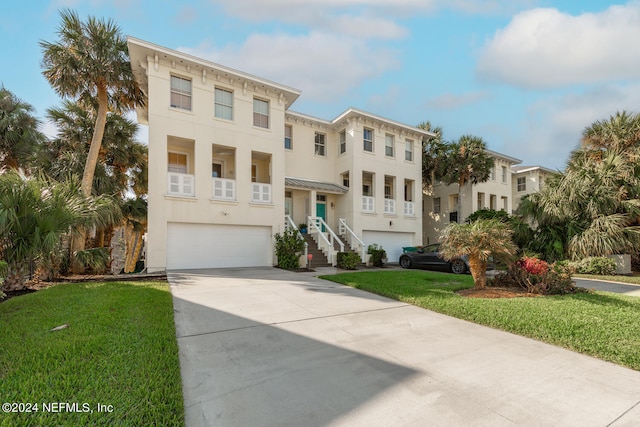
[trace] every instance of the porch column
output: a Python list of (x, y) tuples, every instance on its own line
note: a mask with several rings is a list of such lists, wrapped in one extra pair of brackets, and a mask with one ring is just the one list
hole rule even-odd
[(316, 217), (317, 211), (316, 207), (317, 197), (317, 191), (315, 190), (311, 190), (310, 193), (310, 216), (315, 217)]

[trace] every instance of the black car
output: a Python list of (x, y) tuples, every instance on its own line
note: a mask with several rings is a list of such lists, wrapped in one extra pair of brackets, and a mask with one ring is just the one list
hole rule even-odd
[(403, 268), (440, 269), (444, 269), (455, 274), (463, 274), (469, 271), (469, 266), (466, 257), (459, 258), (448, 261), (443, 259), (439, 251), (440, 243), (423, 246), (413, 247), (407, 247), (403, 248), (403, 254), (400, 256), (399, 263)]

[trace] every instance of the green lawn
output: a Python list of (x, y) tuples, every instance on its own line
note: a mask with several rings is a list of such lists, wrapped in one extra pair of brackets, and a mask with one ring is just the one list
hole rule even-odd
[(346, 273), (320, 277), (325, 279), (348, 285), (448, 315), (539, 340), (616, 363), (640, 371), (640, 298), (601, 292), (583, 293), (561, 296), (511, 298), (500, 299), (468, 298), (459, 296), (456, 291), (471, 287), (473, 283), (471, 276), (459, 276), (443, 273), (411, 270), (413, 271), (391, 271)]
[[(184, 425), (184, 415), (180, 372), (171, 296), (166, 282), (98, 283), (62, 284), (31, 294), (14, 298), (0, 304), (0, 389), (1, 403), (23, 403), (26, 408), (15, 405), (13, 409), (34, 409), (37, 403), (37, 413), (12, 413), (0, 412), (0, 426), (45, 426), (117, 425), (121, 426)], [(67, 323), (68, 328), (53, 332), (49, 330)]]

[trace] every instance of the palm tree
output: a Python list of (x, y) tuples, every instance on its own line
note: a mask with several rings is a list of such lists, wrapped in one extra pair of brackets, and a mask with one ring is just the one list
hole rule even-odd
[(0, 170), (4, 167), (13, 169), (29, 167), (32, 160), (39, 147), (45, 139), (43, 134), (38, 131), (38, 120), (32, 115), (33, 111), (33, 107), (17, 98), (13, 93), (1, 86), (0, 87)]
[(430, 188), (442, 174), (441, 170), (445, 153), (446, 145), (443, 139), (443, 133), (442, 128), (438, 126), (434, 127), (428, 120), (417, 125), (418, 128), (433, 132), (436, 136), (427, 140), (423, 140), (422, 161), (422, 168), (423, 186), (425, 190)]
[(468, 135), (464, 135), (456, 142), (451, 143), (447, 145), (440, 171), (441, 175), (440, 180), (448, 185), (453, 184), (458, 184), (458, 204), (457, 213), (459, 221), (463, 219), (462, 210), (462, 195), (463, 187), (469, 182), (476, 184), (487, 180), (494, 165), (494, 160), (486, 151), (486, 143), (479, 137)]
[(0, 174), (0, 257), (8, 263), (8, 274), (3, 286), (7, 290), (18, 290), (24, 288), (29, 271), (33, 271), (33, 264), (59, 248), (61, 235), (89, 224), (103, 224), (116, 221), (117, 212), (111, 199), (103, 197), (87, 198), (80, 193), (78, 186), (70, 183), (58, 183), (48, 179), (28, 176), (14, 170)]
[(463, 256), (467, 256), (475, 288), (484, 288), (486, 284), (486, 271), (489, 259), (492, 258), (498, 261), (511, 262), (518, 249), (512, 240), (512, 231), (507, 224), (496, 219), (480, 219), (473, 222), (464, 224), (452, 223), (443, 231), (443, 241), (439, 248), (444, 259), (449, 260)]
[(113, 21), (98, 20), (91, 16), (83, 23), (75, 12), (64, 9), (61, 13), (62, 22), (58, 31), (60, 40), (55, 43), (40, 41), (43, 51), (43, 74), (59, 95), (64, 98), (75, 98), (84, 106), (97, 105), (97, 112), (89, 150), (84, 167), (81, 190), (86, 197), (90, 196), (94, 177), (109, 111), (122, 113), (144, 103), (143, 93), (136, 82), (129, 62), (126, 38), (122, 36), (120, 30)]
[(558, 248), (562, 247), (563, 255), (574, 259), (589, 256), (603, 256), (618, 253), (633, 253), (640, 250), (640, 228), (637, 221), (640, 215), (640, 115), (623, 112), (613, 116), (608, 120), (596, 122), (584, 130), (581, 146), (572, 153), (565, 172), (557, 180), (549, 181), (540, 193), (530, 196), (524, 206), (525, 212), (539, 224), (537, 241), (547, 240), (547, 246), (551, 241)]
[(640, 144), (640, 114), (636, 114), (623, 111), (618, 112), (607, 120), (597, 121), (583, 131), (581, 143), (582, 149), (594, 155), (598, 152), (611, 150), (624, 152), (630, 149), (637, 148)]
[[(124, 199), (132, 189), (141, 194), (146, 194), (147, 147), (134, 139), (138, 128), (136, 123), (118, 114), (109, 114), (106, 121), (102, 144), (92, 186), (92, 194), (109, 194)], [(48, 142), (41, 154), (41, 165), (54, 179), (63, 180), (70, 175), (81, 176), (91, 139), (93, 125), (95, 121), (95, 110), (86, 109), (78, 103), (64, 101), (61, 107), (48, 109), (47, 118), (59, 128), (57, 137)]]

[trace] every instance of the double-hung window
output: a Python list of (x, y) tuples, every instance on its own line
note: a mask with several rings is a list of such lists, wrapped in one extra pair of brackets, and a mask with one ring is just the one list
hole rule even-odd
[(171, 95), (170, 97), (171, 107), (183, 109), (191, 111), (192, 105), (192, 84), (191, 80), (171, 75)]
[(413, 161), (413, 141), (411, 140), (406, 140), (405, 143), (405, 160), (409, 161)]
[(325, 139), (326, 139), (324, 134), (318, 133), (316, 131), (315, 136), (315, 154), (321, 156), (325, 156)]
[(344, 154), (346, 151), (346, 131), (344, 130), (340, 132), (339, 137), (339, 152), (340, 154)]
[(526, 177), (518, 177), (517, 180), (517, 191), (520, 192), (526, 191)]
[(292, 144), (292, 126), (288, 125), (285, 125), (285, 129), (284, 144), (285, 149), (291, 150), (293, 149)]
[(390, 157), (394, 157), (394, 136), (386, 133), (385, 138), (385, 156)]
[(363, 133), (363, 150), (369, 152), (373, 152), (373, 131), (372, 129), (364, 128)]
[(216, 88), (214, 97), (215, 99), (215, 117), (224, 119), (229, 120), (233, 120), (233, 93), (234, 92), (219, 88)]
[(254, 98), (253, 103), (253, 124), (258, 127), (265, 128), (269, 128), (269, 102), (259, 99)]

